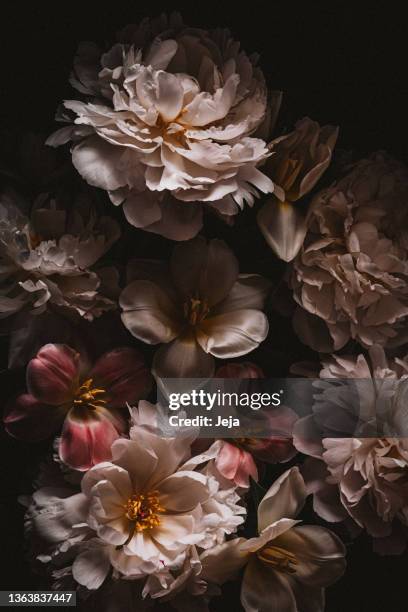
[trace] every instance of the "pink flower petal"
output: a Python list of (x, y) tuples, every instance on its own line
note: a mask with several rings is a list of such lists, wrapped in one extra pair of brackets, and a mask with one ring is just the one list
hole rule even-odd
[(100, 357), (88, 376), (93, 379), (93, 386), (105, 389), (109, 396), (109, 406), (114, 408), (126, 406), (126, 403), (132, 404), (141, 399), (147, 397), (152, 385), (152, 378), (150, 372), (146, 366), (142, 354), (138, 351), (129, 347), (115, 349), (105, 354)]
[(224, 478), (234, 481), (238, 486), (245, 487), (249, 487), (249, 477), (251, 476), (254, 480), (258, 480), (258, 471), (255, 463), (250, 453), (240, 449), (234, 445), (225, 441), (216, 460), (216, 466), (218, 470)]
[(59, 456), (64, 463), (73, 468), (84, 472), (93, 466), (103, 461), (111, 459), (111, 445), (120, 435), (118, 430), (112, 421), (103, 414), (95, 413), (95, 417), (84, 420), (80, 420), (70, 414), (65, 420), (59, 447)]
[(62, 410), (38, 401), (31, 395), (27, 394), (22, 394), (7, 405), (3, 419), (6, 431), (12, 436), (16, 438), (28, 441), (37, 441), (45, 439), (57, 431), (58, 427), (62, 420), (63, 416)]
[(29, 391), (37, 400), (48, 404), (59, 405), (69, 401), (78, 385), (79, 363), (79, 354), (69, 347), (65, 345), (51, 344), (47, 344), (40, 349), (35, 358), (30, 361), (27, 368), (27, 386)]

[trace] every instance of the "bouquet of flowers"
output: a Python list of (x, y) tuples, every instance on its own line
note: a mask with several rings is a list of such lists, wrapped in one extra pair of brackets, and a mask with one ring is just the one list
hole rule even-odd
[[(281, 93), (270, 88), (255, 56), (247, 54), (227, 30), (189, 28), (176, 13), (125, 27), (105, 49), (87, 41), (79, 46), (70, 76), (73, 98), (62, 102), (55, 118), (64, 125), (45, 139), (31, 134), (14, 144), (15, 157), (3, 171), (0, 198), (0, 326), (8, 341), (9, 369), (24, 369), (27, 386), (10, 395), (2, 416), (7, 433), (28, 443), (49, 440), (31, 495), (23, 497), (27, 543), (34, 568), (45, 573), (55, 590), (75, 590), (84, 608), (103, 611), (150, 610), (208, 611), (230, 581), (239, 585), (241, 606), (247, 612), (324, 612), (325, 590), (345, 573), (345, 544), (363, 530), (371, 537), (375, 554), (399, 554), (405, 550), (408, 532), (408, 444), (404, 434), (404, 396), (391, 394), (388, 382), (408, 379), (408, 358), (403, 350), (408, 341), (408, 168), (382, 151), (359, 160), (334, 152), (339, 128), (304, 117), (288, 130), (280, 124)], [(250, 379), (291, 375), (318, 378), (326, 400), (303, 418), (285, 406), (275, 412), (274, 433), (265, 438), (203, 439), (196, 430), (182, 436), (164, 437), (158, 425), (157, 387), (165, 379), (223, 378)], [(349, 418), (350, 404), (333, 399), (328, 390), (344, 379), (364, 379), (372, 392), (363, 399), (370, 415), (382, 414), (382, 436), (339, 436), (338, 420)], [(295, 350), (284, 351), (288, 336)]]

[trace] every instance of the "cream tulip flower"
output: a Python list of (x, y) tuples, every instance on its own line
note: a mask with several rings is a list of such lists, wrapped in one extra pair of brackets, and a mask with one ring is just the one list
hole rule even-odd
[(158, 378), (212, 376), (214, 372), (214, 356), (223, 359), (241, 356), (256, 348), (266, 337), (268, 330), (267, 317), (261, 312), (269, 285), (267, 280), (258, 275), (239, 275), (237, 258), (223, 241), (213, 240), (207, 244), (204, 238), (198, 237), (175, 247), (168, 267), (135, 262), (132, 273), (134, 280), (125, 288), (120, 297), (123, 323), (134, 337), (150, 344), (164, 344), (154, 356), (153, 371)]
[(324, 612), (324, 589), (338, 579), (345, 570), (345, 549), (342, 543), (330, 530), (317, 526), (300, 526), (300, 521), (295, 519), (303, 506), (307, 496), (304, 481), (296, 466), (283, 474), (272, 486), (262, 500), (258, 508), (258, 522), (259, 536), (248, 540), (237, 538), (205, 552), (201, 560), (203, 568), (199, 579), (209, 583), (221, 584), (236, 575), (238, 569), (246, 565), (241, 591), (241, 602), (246, 612)]

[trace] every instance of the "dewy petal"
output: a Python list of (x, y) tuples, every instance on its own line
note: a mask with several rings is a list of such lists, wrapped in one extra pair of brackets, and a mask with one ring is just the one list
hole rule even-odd
[(266, 338), (268, 331), (268, 321), (266, 316), (261, 312), (257, 310), (248, 309), (224, 313), (204, 320), (200, 325), (197, 335), (197, 341), (206, 353), (210, 353), (216, 357), (224, 359), (237, 357), (248, 353), (253, 350)]
[(133, 404), (138, 400), (147, 396), (151, 388), (151, 376), (144, 362), (144, 359), (141, 353), (135, 349), (128, 347), (113, 350), (101, 356), (95, 364), (88, 377), (92, 378), (95, 387), (102, 388), (108, 393), (109, 399), (109, 407), (113, 408), (118, 407), (123, 407), (127, 404)]
[(280, 476), (272, 485), (258, 506), (258, 529), (260, 533), (270, 525), (283, 518), (295, 518), (304, 505), (307, 495), (305, 485), (302, 477), (297, 467), (293, 467)]
[(16, 438), (28, 441), (39, 441), (47, 438), (57, 431), (63, 419), (63, 413), (56, 407), (44, 404), (38, 401), (32, 396), (28, 394), (22, 394), (8, 404), (3, 417), (3, 422), (7, 433)]
[(267, 243), (279, 258), (286, 262), (292, 261), (296, 256), (302, 247), (305, 237), (307, 229), (307, 220), (306, 216), (301, 209), (297, 206), (287, 202), (281, 202), (276, 198), (271, 198), (258, 212), (257, 219), (259, 227)]
[(198, 296), (204, 298), (210, 307), (222, 301), (228, 294), (237, 279), (239, 270), (238, 262), (234, 254), (224, 242), (219, 240), (212, 240), (207, 244), (203, 237), (197, 237), (192, 240), (176, 246), (171, 257), (171, 271), (174, 282), (181, 293), (187, 299)]
[(152, 367), (152, 372), (156, 378), (207, 378), (213, 376), (215, 367), (213, 357), (202, 350), (201, 346), (196, 341), (194, 337), (176, 338), (172, 343), (162, 347), (157, 351), (154, 357)]
[(38, 400), (45, 403), (55, 405), (61, 405), (71, 400), (78, 385), (79, 367), (79, 354), (69, 347), (65, 345), (51, 344), (47, 344), (40, 349), (35, 358), (30, 361), (27, 368), (27, 386), (30, 393)]
[(135, 280), (124, 289), (120, 297), (119, 302), (123, 310), (122, 319), (125, 326), (135, 337), (150, 344), (167, 343), (174, 339), (178, 334), (179, 328), (178, 313), (175, 306), (168, 295), (158, 286), (150, 281), (140, 280)]
[(283, 573), (276, 572), (267, 567), (254, 557), (250, 561), (247, 566), (243, 578), (241, 590), (241, 602), (245, 612), (299, 612), (294, 595), (288, 581)]
[(82, 471), (88, 470), (94, 465), (103, 461), (111, 458), (111, 444), (119, 437), (119, 433), (110, 419), (97, 415), (91, 419), (84, 421), (68, 415), (65, 420), (59, 447), (59, 454), (62, 461), (72, 468)]

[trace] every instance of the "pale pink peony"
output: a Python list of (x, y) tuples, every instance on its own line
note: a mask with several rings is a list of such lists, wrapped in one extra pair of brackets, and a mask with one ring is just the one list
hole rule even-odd
[(101, 292), (102, 274), (91, 269), (119, 237), (120, 231), (118, 224), (111, 218), (104, 216), (97, 217), (87, 198), (79, 197), (70, 204), (70, 209), (45, 194), (38, 197), (31, 207), (19, 194), (9, 191), (0, 196), (0, 319), (27, 313), (40, 314), (50, 306), (77, 313), (83, 318), (90, 320), (115, 307), (115, 303)]
[(256, 274), (240, 274), (236, 257), (223, 241), (212, 240), (207, 244), (204, 238), (197, 237), (192, 240), (176, 246), (171, 257), (169, 266), (160, 262), (135, 261), (129, 268), (130, 283), (123, 291), (120, 297), (123, 323), (133, 336), (147, 343), (164, 345), (156, 352), (153, 363), (153, 371), (158, 378), (185, 377), (207, 377), (214, 375), (214, 357), (225, 359), (245, 355), (257, 347), (267, 337), (268, 323), (266, 316), (261, 312), (269, 287), (267, 280)]
[(15, 437), (34, 441), (44, 439), (57, 432), (63, 424), (59, 447), (59, 458), (70, 467), (84, 471), (99, 462), (110, 458), (110, 446), (126, 428), (126, 421), (119, 409), (147, 395), (151, 385), (151, 377), (139, 352), (130, 348), (115, 349), (101, 356), (91, 368), (76, 351), (65, 345), (48, 344), (42, 347), (34, 359), (29, 362), (27, 369), (27, 381), (28, 393), (19, 396), (8, 404), (4, 418), (6, 430)]
[[(408, 375), (408, 359), (387, 359), (382, 347), (374, 346), (369, 350), (369, 357), (359, 356), (334, 356), (324, 361), (320, 377), (328, 381), (322, 385), (326, 398), (312, 415), (298, 421), (294, 431), (294, 443), (299, 450), (309, 456), (304, 465), (303, 470), (309, 489), (314, 495), (314, 510), (327, 521), (342, 521), (349, 517), (361, 528), (365, 529), (374, 539), (374, 548), (381, 553), (400, 553), (406, 547), (408, 519), (408, 456), (406, 403)], [(350, 387), (347, 395), (336, 395), (330, 388), (330, 378), (336, 386), (336, 379), (356, 379), (355, 387)], [(343, 439), (340, 432), (348, 433), (349, 437)], [(330, 398), (339, 399), (331, 404)]]
[(116, 580), (139, 581), (139, 598), (145, 582), (143, 596), (157, 592), (156, 582), (171, 595), (170, 584), (179, 583), (183, 567), (193, 565), (205, 549), (212, 549), (234, 533), (244, 519), (245, 510), (234, 487), (224, 488), (210, 468), (219, 449), (218, 441), (202, 455), (191, 455), (191, 438), (165, 438), (157, 435), (151, 430), (157, 408), (143, 401), (133, 413), (129, 439), (121, 438), (113, 442), (110, 461), (99, 463), (86, 472), (81, 481), (82, 492), (58, 479), (47, 479), (47, 485), (34, 493), (26, 517), (26, 527), (33, 541), (38, 541), (37, 559), (47, 564), (54, 577), (65, 576), (72, 579), (74, 589), (79, 585), (93, 591), (108, 583), (111, 576)]
[(106, 190), (114, 204), (122, 204), (126, 218), (133, 225), (180, 241), (196, 236), (202, 224), (202, 202), (212, 206), (221, 214), (234, 215), (247, 201), (251, 206), (259, 191), (266, 193), (273, 191), (273, 182), (256, 167), (270, 155), (266, 143), (252, 135), (265, 119), (267, 104), (267, 94), (263, 75), (256, 65), (255, 57), (248, 56), (226, 30), (206, 31), (185, 26), (176, 14), (169, 19), (165, 17), (128, 28), (119, 34), (119, 42), (105, 53), (90, 43), (81, 44), (76, 58), (71, 84), (85, 96), (85, 102), (70, 100), (64, 102), (65, 112), (59, 119), (72, 122), (72, 126), (61, 128), (47, 142), (55, 147), (72, 140), (72, 160), (75, 167), (88, 183)]
[(352, 339), (367, 347), (377, 344), (390, 346), (405, 343), (408, 312), (408, 248), (407, 229), (408, 173), (406, 167), (383, 154), (379, 153), (354, 165), (348, 175), (317, 195), (312, 204), (308, 234), (304, 244), (292, 267), (290, 284), (299, 307), (294, 320), (295, 328), (301, 339), (316, 350), (328, 352), (339, 349)]

